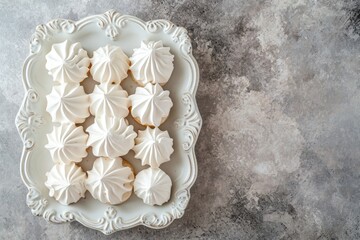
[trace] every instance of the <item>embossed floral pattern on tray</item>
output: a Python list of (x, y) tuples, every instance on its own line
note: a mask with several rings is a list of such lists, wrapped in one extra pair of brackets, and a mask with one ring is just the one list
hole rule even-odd
[[(29, 191), (27, 195), (26, 202), (34, 215), (41, 216), (48, 221), (58, 223), (67, 222), (76, 220), (86, 226), (100, 231), (106, 234), (110, 234), (116, 231), (142, 225), (153, 228), (162, 228), (167, 226), (175, 220), (182, 217), (190, 198), (190, 189), (196, 179), (197, 167), (194, 148), (202, 123), (201, 117), (196, 104), (195, 97), (199, 77), (197, 64), (192, 55), (191, 42), (186, 30), (166, 20), (154, 20), (145, 22), (135, 17), (127, 15), (122, 15), (113, 9), (103, 14), (91, 16), (78, 21), (59, 19), (37, 26), (35, 31), (30, 40), (30, 55), (24, 63), (23, 77), (26, 94), (22, 105), (16, 118), (16, 125), (24, 145), (21, 163), (21, 176)], [(170, 36), (173, 42), (179, 45), (182, 56), (189, 65), (191, 77), (182, 98), (182, 103), (185, 110), (182, 117), (174, 121), (175, 127), (185, 135), (182, 147), (191, 168), (183, 185), (175, 194), (174, 199), (170, 204), (168, 210), (163, 212), (147, 212), (130, 221), (124, 220), (120, 212), (110, 205), (98, 219), (91, 219), (79, 211), (72, 210), (60, 212), (49, 204), (49, 197), (42, 190), (37, 188), (28, 169), (29, 162), (37, 143), (38, 130), (44, 126), (47, 113), (39, 100), (39, 93), (30, 76), (32, 65), (37, 59), (42, 51), (43, 43), (52, 41), (53, 36), (59, 33), (73, 34), (89, 25), (95, 23), (98, 27), (110, 40), (115, 41), (121, 34), (121, 30), (130, 22), (135, 23), (149, 33), (156, 33), (161, 31)]]

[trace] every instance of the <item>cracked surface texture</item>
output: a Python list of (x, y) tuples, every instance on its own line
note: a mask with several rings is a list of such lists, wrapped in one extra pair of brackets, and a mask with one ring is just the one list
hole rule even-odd
[[(360, 211), (359, 207), (360, 189), (360, 5), (357, 0), (297, 0), (249, 1), (245, 0), (199, 1), (181, 0), (177, 1), (83, 0), (69, 2), (24, 0), (8, 1), (0, 0), (1, 35), (0, 98), (0, 177), (0, 237), (6, 239), (219, 239), (360, 239)], [(193, 43), (193, 53), (198, 62), (200, 70), (200, 82), (197, 95), (198, 105), (203, 118), (203, 127), (196, 146), (198, 162), (198, 178), (191, 191), (191, 199), (184, 216), (165, 229), (157, 230), (139, 227), (106, 236), (99, 232), (88, 229), (76, 222), (58, 225), (48, 223), (40, 217), (34, 217), (25, 203), (27, 190), (19, 176), (19, 162), (22, 144), (13, 123), (24, 94), (21, 78), (21, 67), (29, 51), (28, 43), (35, 26), (55, 18), (67, 18), (75, 20), (94, 14), (102, 13), (111, 8), (147, 20), (162, 18), (168, 19), (188, 30)]]

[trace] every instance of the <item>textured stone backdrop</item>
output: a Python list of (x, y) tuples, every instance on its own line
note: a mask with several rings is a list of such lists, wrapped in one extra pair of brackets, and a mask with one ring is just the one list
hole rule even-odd
[[(360, 120), (360, 1), (328, 0), (285, 0), (263, 1), (249, 0), (199, 1), (138, 1), (77, 0), (61, 4), (56, 0), (43, 1), (27, 0), (0, 0), (0, 60), (0, 177), (0, 239), (177, 239), (181, 238), (224, 239), (360, 239), (360, 233)], [(187, 28), (192, 39), (193, 53), (199, 64), (201, 75), (197, 98), (204, 124), (196, 148), (199, 170), (198, 179), (191, 192), (192, 198), (184, 217), (163, 230), (153, 230), (142, 227), (124, 231), (106, 237), (77, 223), (55, 225), (33, 216), (25, 204), (26, 190), (19, 176), (19, 162), (22, 145), (14, 125), (14, 120), (24, 93), (21, 81), (22, 64), (28, 53), (28, 41), (36, 26), (58, 17), (76, 20), (92, 14), (102, 13), (111, 8), (146, 20), (165, 18)]]

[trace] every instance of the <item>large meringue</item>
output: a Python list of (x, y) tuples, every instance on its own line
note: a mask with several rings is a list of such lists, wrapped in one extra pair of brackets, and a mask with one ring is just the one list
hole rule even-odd
[(134, 191), (137, 196), (142, 199), (145, 204), (152, 205), (161, 205), (169, 200), (171, 191), (172, 182), (170, 178), (165, 172), (158, 168), (149, 168), (139, 172), (136, 176), (134, 183)]
[(130, 167), (124, 166), (123, 161), (120, 157), (114, 158), (105, 158), (101, 157), (101, 158), (96, 159), (91, 170), (86, 173), (88, 173), (88, 177), (85, 183), (86, 187), (94, 198), (104, 203), (115, 204), (119, 204), (127, 200), (130, 196), (132, 192), (133, 185), (134, 175)]
[(94, 50), (93, 57), (91, 60), (92, 66), (90, 70), (94, 80), (101, 83), (113, 83), (118, 84), (124, 79), (128, 76), (128, 71), (130, 62), (126, 54), (122, 51), (120, 47), (115, 46), (111, 45), (106, 45), (105, 47), (101, 47), (95, 51)]
[(135, 153), (135, 158), (141, 159), (143, 165), (147, 164), (154, 168), (158, 168), (161, 164), (170, 160), (170, 155), (174, 152), (173, 145), (173, 139), (169, 137), (168, 131), (162, 131), (157, 127), (153, 129), (148, 127), (143, 131), (138, 131), (138, 135), (135, 141), (136, 144), (133, 149)]
[(81, 162), (83, 158), (87, 156), (86, 145), (87, 140), (88, 136), (83, 130), (83, 126), (77, 127), (72, 123), (64, 123), (53, 127), (53, 131), (49, 134), (47, 134), (48, 144), (44, 146), (49, 150), (51, 155), (54, 162), (61, 162), (65, 163), (76, 162)]
[(47, 101), (47, 105), (46, 110), (50, 113), (53, 122), (69, 122), (80, 123), (84, 122), (86, 118), (90, 115), (89, 110), (89, 103), (90, 105), (89, 97), (84, 91), (83, 87), (78, 84), (72, 83), (67, 83), (65, 84), (54, 85), (52, 90), (50, 94), (46, 96)]
[(74, 163), (66, 164), (60, 163), (54, 165), (50, 171), (46, 173), (47, 179), (45, 183), (46, 187), (50, 190), (48, 196), (53, 197), (63, 205), (67, 205), (71, 203), (77, 202), (80, 198), (85, 197), (86, 190), (85, 185), (86, 173), (79, 167)]
[(116, 157), (126, 155), (129, 151), (134, 145), (134, 140), (137, 134), (134, 132), (132, 124), (129, 126), (127, 122), (124, 118), (107, 117), (103, 117), (99, 118), (95, 117), (94, 123), (85, 130), (89, 133), (88, 143), (87, 141), (88, 146), (92, 146), (93, 150), (93, 154), (96, 156), (111, 157)]
[(87, 53), (81, 46), (79, 42), (73, 44), (67, 40), (66, 41), (52, 45), (51, 51), (45, 56), (47, 61), (45, 66), (48, 71), (48, 74), (52, 76), (54, 81), (62, 83), (71, 82), (78, 83), (82, 81), (87, 77), (88, 67), (90, 63)]
[(169, 96), (169, 91), (165, 90), (165, 92), (159, 84), (152, 85), (150, 82), (143, 87), (137, 87), (135, 94), (128, 97), (131, 101), (132, 108), (131, 109), (131, 113), (134, 118), (143, 125), (155, 126), (157, 127), (161, 125), (165, 121), (169, 114), (170, 110), (173, 105), (171, 98)]
[(149, 83), (164, 85), (168, 81), (174, 68), (173, 61), (175, 56), (170, 53), (170, 47), (164, 47), (162, 41), (151, 41), (146, 44), (143, 42), (141, 42), (141, 47), (134, 50), (132, 57), (130, 57), (131, 65), (130, 69), (135, 80), (142, 86), (147, 85), (145, 84)]
[(129, 112), (130, 102), (128, 98), (128, 93), (124, 90), (123, 90), (121, 86), (116, 84), (108, 84), (104, 83), (99, 85), (96, 85), (93, 91), (90, 95), (90, 111), (92, 115), (113, 117), (117, 117), (122, 118), (127, 116)]

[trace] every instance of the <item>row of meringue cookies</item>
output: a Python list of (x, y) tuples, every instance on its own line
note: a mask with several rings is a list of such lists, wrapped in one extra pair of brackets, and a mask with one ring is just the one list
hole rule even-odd
[[(50, 53), (46, 56), (47, 62), (46, 67), (55, 82), (52, 92), (47, 96), (47, 111), (51, 114), (54, 124), (53, 131), (47, 135), (48, 141), (46, 147), (50, 152), (56, 165), (47, 174), (46, 186), (50, 189), (49, 194), (61, 203), (65, 205), (76, 202), (85, 195), (86, 188), (94, 198), (108, 204), (118, 204), (127, 200), (131, 195), (134, 177), (134, 171), (131, 165), (120, 157), (124, 155), (133, 148), (137, 158), (141, 159), (143, 165), (148, 164), (152, 167), (142, 171), (137, 175), (135, 182), (135, 193), (146, 203), (152, 205), (161, 205), (170, 198), (171, 180), (163, 171), (157, 168), (161, 163), (169, 160), (172, 152), (172, 140), (166, 131), (162, 131), (156, 127), (153, 129), (148, 127), (143, 131), (139, 131), (139, 135), (136, 139), (136, 134), (124, 118), (128, 115), (129, 100), (126, 91), (118, 84), (126, 77), (129, 64), (127, 57), (120, 48), (113, 46), (108, 46), (98, 49), (91, 60), (92, 66), (90, 71), (96, 81), (101, 82), (88, 97), (79, 83), (87, 77), (89, 62), (86, 51), (82, 49), (79, 43), (70, 44), (69, 40), (65, 42), (53, 45)], [(86, 150), (88, 146), (92, 146), (94, 155), (101, 157), (95, 160), (93, 167), (87, 174), (77, 165), (87, 154)], [(87, 130), (90, 134), (90, 138), (81, 127), (77, 127), (74, 123), (82, 123), (89, 115), (88, 106), (92, 115), (98, 114), (104, 117), (95, 117), (95, 122)], [(156, 105), (160, 105), (161, 99), (154, 96)], [(156, 91), (148, 91), (149, 94), (156, 95)], [(141, 95), (134, 98), (141, 99)], [(154, 88), (160, 89), (156, 84)], [(134, 140), (138, 143), (134, 146)]]
[(49, 189), (49, 196), (54, 198), (62, 204), (66, 205), (76, 202), (85, 195), (86, 190), (85, 186), (85, 182), (87, 175), (77, 163), (81, 162), (83, 158), (87, 156), (86, 145), (88, 136), (84, 131), (82, 126), (76, 126), (75, 124), (84, 122), (86, 118), (90, 116), (88, 109), (89, 105), (89, 96), (85, 93), (84, 89), (80, 84), (87, 76), (89, 69), (90, 59), (80, 43), (72, 43), (68, 41), (52, 45), (50, 52), (46, 56), (46, 63), (45, 67), (53, 80), (53, 86), (50, 94), (46, 96), (47, 102), (46, 110), (51, 116), (53, 124), (52, 132), (46, 135), (48, 142), (45, 146), (49, 151), (55, 165), (46, 174), (45, 186)]
[(85, 182), (86, 189), (90, 192), (93, 197), (101, 202), (114, 205), (123, 203), (131, 196), (133, 189), (134, 173), (134, 169), (130, 163), (119, 156), (125, 156), (134, 146), (134, 142), (137, 135), (134, 130), (133, 126), (128, 124), (128, 122), (125, 118), (129, 113), (130, 101), (128, 97), (128, 93), (119, 85), (128, 75), (128, 71), (130, 62), (127, 56), (119, 47), (107, 45), (94, 51), (91, 61), (92, 64), (90, 72), (94, 80), (100, 83), (94, 87), (93, 93), (90, 94), (90, 111), (94, 117), (94, 123), (85, 130), (89, 133), (87, 147), (92, 147), (92, 151), (94, 155), (99, 157), (94, 162), (92, 169), (87, 172), (88, 177)]
[(135, 153), (135, 158), (141, 159), (143, 165), (150, 165), (150, 167), (139, 172), (136, 177), (134, 184), (134, 193), (148, 205), (161, 205), (169, 200), (171, 193), (172, 182), (170, 178), (164, 171), (159, 168), (161, 164), (170, 160), (170, 156), (173, 152), (173, 140), (169, 135), (167, 131), (161, 131), (158, 127), (166, 120), (173, 105), (171, 98), (169, 96), (170, 92), (161, 88), (169, 81), (174, 68), (174, 57), (170, 52), (170, 47), (164, 47), (162, 41), (151, 41), (147, 43), (141, 42), (140, 48), (134, 49), (134, 53), (130, 59), (131, 63), (130, 71), (132, 79), (142, 87), (137, 87), (135, 93), (129, 97), (132, 102), (131, 114), (136, 121), (142, 125), (148, 126), (144, 131), (139, 131), (136, 140), (136, 144), (133, 149)]

